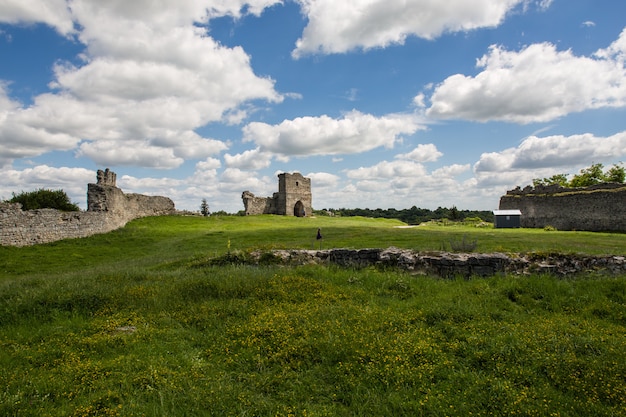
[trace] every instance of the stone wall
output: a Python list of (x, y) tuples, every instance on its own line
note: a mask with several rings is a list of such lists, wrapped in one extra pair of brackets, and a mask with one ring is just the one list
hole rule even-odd
[(501, 197), (499, 206), (500, 210), (518, 209), (522, 212), (521, 221), (521, 227), (532, 228), (542, 228), (546, 226), (552, 226), (560, 230), (609, 231), (626, 231), (626, 186), (622, 184), (600, 184), (595, 186), (583, 188), (565, 188), (557, 186), (545, 186), (518, 188), (508, 191), (506, 195)]
[(248, 191), (244, 191), (242, 194), (242, 199), (244, 204), (244, 208), (246, 215), (274, 214), (276, 214), (276, 203), (277, 199), (276, 192), (272, 198), (264, 197), (257, 197), (252, 193)]
[(127, 222), (140, 217), (173, 214), (175, 210), (174, 203), (169, 198), (157, 196), (148, 196), (137, 194), (125, 194), (115, 186), (115, 173), (108, 170), (98, 172), (98, 184), (89, 184), (87, 193), (88, 207), (87, 211), (75, 212), (64, 212), (52, 209), (47, 209), (23, 211), (20, 204), (0, 203), (0, 245), (11, 246), (24, 246), (51, 242), (63, 239), (85, 237), (100, 233), (106, 233), (124, 226)]
[[(446, 278), (465, 277), (482, 277), (500, 274), (512, 274), (525, 275), (537, 273), (563, 276), (590, 272), (612, 274), (626, 274), (626, 260), (624, 256), (594, 256), (551, 254), (516, 254), (511, 256), (500, 253), (481, 254), (477, 253), (459, 253), (437, 252), (422, 253), (411, 250), (391, 247), (386, 249), (342, 249), (316, 250), (277, 250), (270, 252), (282, 262), (289, 265), (320, 264), (332, 263), (345, 267), (361, 268), (370, 266), (391, 267), (402, 269), (414, 274), (429, 275)], [(267, 259), (266, 253), (259, 251), (251, 254), (258, 264)]]

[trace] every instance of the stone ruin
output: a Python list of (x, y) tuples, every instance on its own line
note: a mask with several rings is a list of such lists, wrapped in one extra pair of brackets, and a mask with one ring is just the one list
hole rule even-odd
[(271, 262), (278, 261), (285, 265), (335, 264), (346, 268), (389, 267), (398, 268), (414, 275), (430, 275), (445, 278), (457, 278), (486, 277), (507, 274), (522, 276), (533, 274), (547, 274), (559, 276), (570, 276), (592, 272), (610, 275), (621, 275), (626, 273), (626, 260), (624, 256), (598, 256), (530, 253), (522, 254), (426, 252), (390, 247), (385, 249), (379, 248), (312, 250), (288, 250), (256, 251), (252, 253), (249, 262), (257, 265), (267, 261), (270, 255), (274, 258)]
[(546, 186), (540, 185), (534, 187), (528, 186), (522, 189), (518, 187), (509, 191), (500, 199), (499, 210), (517, 209), (521, 211), (520, 226), (526, 228), (542, 228), (550, 226), (560, 230), (598, 231), (626, 232), (626, 226), (626, 184), (612, 183), (605, 183), (587, 187), (568, 188), (555, 185)]
[(106, 233), (124, 226), (129, 221), (141, 217), (174, 214), (176, 210), (173, 201), (167, 197), (155, 196), (147, 196), (139, 194), (126, 194), (116, 186), (116, 174), (108, 169), (97, 171), (97, 184), (88, 183), (87, 198), (87, 211), (73, 212), (64, 212), (53, 209), (45, 209), (22, 211), (20, 203), (0, 203), (0, 245), (13, 246), (25, 246), (50, 242), (68, 238), (76, 238), (85, 237), (100, 233)]
[(107, 186), (116, 187), (116, 180), (117, 174), (112, 171), (110, 171), (107, 167), (104, 171), (100, 170), (97, 171), (97, 184), (104, 186)]
[(271, 197), (257, 197), (249, 191), (243, 191), (242, 198), (246, 215), (272, 214), (301, 217), (306, 217), (312, 215), (312, 203), (311, 182), (310, 178), (306, 178), (297, 172), (292, 174), (286, 173), (282, 173), (278, 175), (279, 181), (279, 191)]

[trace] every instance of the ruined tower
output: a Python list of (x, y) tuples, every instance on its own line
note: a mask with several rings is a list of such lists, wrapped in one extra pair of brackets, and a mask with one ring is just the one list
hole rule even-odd
[(310, 216), (312, 213), (312, 203), (311, 182), (310, 178), (305, 178), (299, 173), (282, 173), (278, 175), (279, 181), (279, 191), (271, 197), (263, 198), (256, 197), (248, 191), (243, 192), (242, 197), (246, 215), (265, 214), (272, 214), (301, 217)]

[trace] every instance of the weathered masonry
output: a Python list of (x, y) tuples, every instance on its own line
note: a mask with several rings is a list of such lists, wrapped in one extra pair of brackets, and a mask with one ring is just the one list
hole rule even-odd
[(173, 214), (175, 210), (174, 203), (169, 198), (158, 196), (148, 196), (137, 194), (124, 194), (121, 189), (116, 187), (116, 174), (108, 170), (97, 170), (97, 184), (88, 184), (87, 199), (88, 207), (87, 211), (75, 212), (64, 212), (53, 209), (46, 209), (23, 211), (20, 204), (0, 203), (0, 245), (11, 246), (25, 246), (50, 242), (68, 238), (78, 238), (111, 231), (124, 226), (128, 222), (136, 218), (157, 215)]
[(252, 193), (246, 190), (242, 194), (242, 198), (246, 215), (271, 214), (301, 217), (310, 216), (312, 212), (312, 203), (311, 182), (310, 178), (305, 178), (299, 173), (282, 173), (278, 175), (279, 181), (279, 191), (271, 197), (257, 197)]
[(509, 191), (501, 197), (499, 206), (500, 210), (511, 210), (516, 209), (521, 211), (520, 226), (526, 228), (540, 228), (551, 226), (561, 230), (600, 231), (626, 231), (626, 184), (608, 183), (581, 188), (568, 188), (557, 186), (541, 186), (533, 187), (529, 186), (523, 189), (518, 188)]

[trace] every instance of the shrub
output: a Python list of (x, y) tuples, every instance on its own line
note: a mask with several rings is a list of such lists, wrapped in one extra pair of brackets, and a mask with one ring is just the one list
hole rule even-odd
[(453, 252), (472, 252), (476, 249), (477, 245), (477, 240), (469, 240), (465, 234), (461, 240), (450, 240), (450, 246)]
[(549, 225), (545, 225), (547, 226), (544, 226), (543, 230), (546, 231), (557, 231), (557, 228), (553, 226)]
[(13, 203), (20, 203), (22, 206), (22, 210), (33, 210), (46, 208), (50, 208), (65, 211), (79, 211), (79, 207), (75, 204), (70, 202), (70, 200), (66, 193), (62, 190), (51, 190), (42, 188), (36, 191), (26, 192), (22, 192), (18, 194), (13, 193), (13, 198), (8, 202)]

